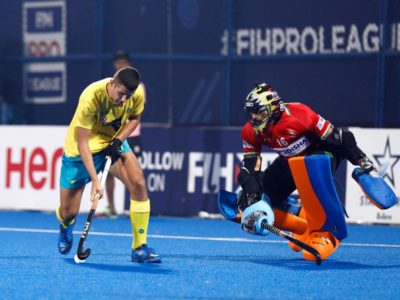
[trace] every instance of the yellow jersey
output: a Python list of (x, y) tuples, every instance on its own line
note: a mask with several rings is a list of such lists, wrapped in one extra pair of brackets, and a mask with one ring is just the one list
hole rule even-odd
[(127, 101), (120, 106), (115, 105), (113, 100), (108, 94), (107, 89), (107, 85), (112, 78), (106, 78), (91, 84), (84, 90), (80, 96), (78, 105), (72, 120), (68, 128), (65, 140), (64, 151), (68, 157), (76, 157), (80, 155), (78, 150), (77, 143), (76, 128), (79, 127), (92, 130), (89, 139), (89, 147), (92, 154), (97, 153), (105, 149), (110, 143), (130, 117), (141, 114), (144, 109), (144, 90), (141, 84)]

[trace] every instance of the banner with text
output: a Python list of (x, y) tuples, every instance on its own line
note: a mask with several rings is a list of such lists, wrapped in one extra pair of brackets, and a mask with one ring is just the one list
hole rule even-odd
[[(230, 129), (192, 128), (150, 128), (146, 127), (141, 129), (143, 150), (140, 162), (143, 168), (152, 205), (152, 214), (187, 216), (197, 215), (201, 211), (218, 214), (217, 201), (217, 194), (220, 188), (233, 192), (239, 187), (236, 178), (241, 166), (242, 154), (242, 144), (239, 128)], [(0, 135), (9, 137), (6, 143), (0, 143), (0, 209), (17, 209), (54, 210), (59, 202), (59, 179), (64, 138), (66, 131), (66, 126), (0, 126)], [(359, 146), (374, 162), (378, 168), (380, 174), (394, 190), (396, 195), (400, 195), (400, 143), (400, 129), (369, 129), (351, 128), (357, 139)], [(347, 221), (354, 223), (375, 223), (400, 224), (400, 210), (399, 205), (387, 210), (379, 210), (366, 199), (359, 187), (351, 177), (352, 165), (348, 164), (342, 176), (336, 172), (336, 180), (346, 180), (345, 202), (347, 211), (350, 217)], [(116, 181), (115, 200), (117, 211), (121, 213), (124, 208), (125, 190), (121, 182)], [(263, 155), (263, 170), (276, 158), (276, 153), (265, 151)], [(90, 189), (86, 187), (82, 202), (81, 211), (88, 211), (90, 206), (89, 193)], [(106, 200), (100, 202), (99, 209), (103, 209), (108, 204)]]
[[(356, 137), (359, 146), (374, 163), (378, 170), (378, 174), (385, 179), (388, 184), (394, 191), (398, 198), (400, 194), (400, 129), (372, 129), (350, 128)], [(400, 205), (398, 204), (387, 210), (380, 210), (366, 198), (359, 187), (352, 178), (351, 173), (355, 167), (348, 163), (347, 174), (346, 201), (346, 210), (349, 216), (349, 222), (356, 223), (371, 223), (400, 224)]]
[[(23, 2), (23, 52), (26, 57), (35, 57), (66, 56), (66, 4), (64, 1), (40, 2)], [(24, 69), (24, 96), (25, 102), (30, 103), (42, 104), (61, 103), (66, 102), (66, 63), (65, 62), (29, 63), (25, 64)]]
[[(54, 211), (59, 204), (59, 180), (64, 141), (67, 126), (0, 126), (0, 136), (4, 137), (7, 136), (7, 144), (3, 141), (0, 145), (0, 209), (10, 209), (33, 210)], [(115, 189), (115, 203), (117, 212), (121, 213), (123, 210), (123, 202), (125, 190), (121, 182), (117, 181)], [(81, 205), (81, 212), (88, 212), (91, 206), (90, 197), (90, 188), (86, 188), (83, 195)], [(98, 211), (103, 210), (107, 204), (106, 200), (99, 202)]]

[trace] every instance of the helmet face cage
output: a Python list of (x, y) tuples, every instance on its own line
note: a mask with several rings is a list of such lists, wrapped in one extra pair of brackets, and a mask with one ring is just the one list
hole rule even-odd
[[(269, 85), (265, 84), (261, 84), (256, 86), (256, 88), (251, 91), (246, 98), (244, 110), (250, 114), (252, 118), (251, 121), (253, 128), (257, 130), (263, 130), (271, 116), (273, 115), (275, 110), (280, 107), (280, 98), (276, 91), (273, 91)], [(259, 114), (264, 111), (267, 111), (267, 116), (265, 119), (261, 120), (253, 117), (251, 114)]]

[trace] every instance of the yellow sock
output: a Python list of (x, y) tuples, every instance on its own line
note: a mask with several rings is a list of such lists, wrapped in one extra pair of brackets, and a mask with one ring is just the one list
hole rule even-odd
[(64, 228), (68, 228), (67, 227), (75, 222), (75, 219), (72, 220), (68, 222), (64, 220), (61, 216), (59, 211), (60, 209), (60, 208), (59, 206), (56, 210), (56, 216), (58, 220)]
[(133, 235), (133, 239), (132, 248), (135, 249), (143, 244), (147, 244), (147, 232), (149, 220), (150, 212), (150, 200), (142, 201), (132, 200), (131, 198), (130, 205), (130, 216), (132, 228)]

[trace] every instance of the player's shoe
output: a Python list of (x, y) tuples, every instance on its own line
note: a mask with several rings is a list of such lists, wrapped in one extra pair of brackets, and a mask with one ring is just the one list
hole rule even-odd
[[(335, 238), (330, 232), (322, 231), (315, 231), (310, 234), (309, 239), (307, 243), (309, 245), (313, 248), (317, 250), (320, 255), (322, 260), (326, 259), (329, 256), (339, 247), (340, 241)], [(303, 250), (303, 255), (304, 259), (314, 261), (315, 257), (312, 254), (305, 250)]]
[(99, 213), (95, 215), (96, 218), (101, 219), (107, 218), (110, 219), (114, 219), (118, 218), (118, 217), (117, 213), (113, 210), (112, 210), (108, 207), (106, 207), (103, 212)]
[(58, 241), (58, 249), (60, 253), (64, 255), (68, 253), (71, 250), (73, 242), (73, 228), (75, 223), (74, 221), (72, 225), (71, 223), (68, 227), (64, 227), (64, 226), (60, 224), (59, 234)]
[(141, 262), (149, 263), (161, 263), (161, 259), (159, 255), (157, 254), (153, 248), (147, 246), (147, 244), (143, 244), (136, 249), (132, 249), (132, 253), (131, 257), (133, 262), (143, 263)]

